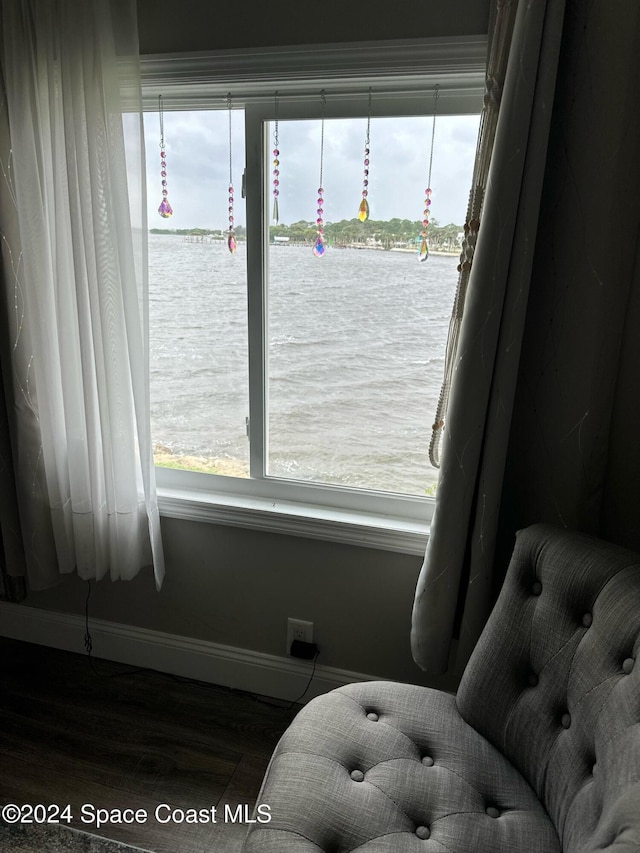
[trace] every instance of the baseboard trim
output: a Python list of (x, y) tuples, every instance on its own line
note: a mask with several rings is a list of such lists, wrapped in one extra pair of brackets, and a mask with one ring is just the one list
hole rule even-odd
[[(91, 618), (89, 626), (92, 639), (92, 653), (94, 657), (159, 671), (275, 698), (292, 701), (300, 696), (312, 673), (312, 662), (277, 656), (95, 618)], [(23, 604), (0, 602), (0, 635), (10, 638), (84, 654), (85, 619), (81, 616), (36, 608)], [(374, 676), (318, 665), (303, 702), (347, 683), (377, 680)]]

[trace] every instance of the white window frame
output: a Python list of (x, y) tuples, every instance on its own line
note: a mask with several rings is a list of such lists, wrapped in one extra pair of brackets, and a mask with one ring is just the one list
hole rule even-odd
[(374, 90), (373, 115), (428, 115), (435, 85), (439, 87), (438, 114), (481, 113), (486, 59), (486, 37), (462, 37), (453, 39), (434, 39), (200, 54), (142, 57), (143, 94), (145, 109), (157, 110), (158, 95), (162, 95), (164, 110), (226, 108), (227, 93), (231, 92), (234, 105), (245, 109), (247, 233), (253, 235), (247, 243), (249, 367), (250, 479), (163, 468), (156, 469), (160, 510), (163, 515), (290, 534), (414, 554), (423, 554), (433, 509), (434, 499), (284, 479), (266, 475), (267, 424), (266, 419), (267, 338), (268, 176), (266, 172), (270, 143), (263, 124), (275, 118), (274, 92), (279, 92), (279, 120), (318, 118), (320, 89), (326, 92), (325, 118), (366, 117), (368, 86)]

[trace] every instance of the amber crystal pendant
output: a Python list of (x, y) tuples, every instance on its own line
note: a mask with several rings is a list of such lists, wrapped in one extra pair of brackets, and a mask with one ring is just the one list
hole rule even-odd
[(425, 188), (425, 198), (422, 225), (421, 237), (419, 255), (420, 260), (424, 261), (428, 258), (429, 254), (427, 239), (427, 231), (429, 223), (431, 200), (431, 196), (432, 192), (431, 188)]
[(369, 174), (369, 149), (368, 144), (365, 149), (364, 166), (364, 171), (362, 195), (362, 200), (359, 207), (358, 217), (361, 222), (365, 222), (369, 217), (369, 206), (367, 198), (368, 194), (368, 186), (369, 182), (368, 178)]

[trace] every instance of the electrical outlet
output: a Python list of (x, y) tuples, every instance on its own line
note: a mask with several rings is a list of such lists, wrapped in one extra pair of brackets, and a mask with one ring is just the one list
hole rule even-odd
[(313, 622), (290, 618), (288, 618), (287, 625), (287, 637), (286, 654), (291, 655), (291, 645), (294, 640), (297, 640), (309, 643), (313, 643)]

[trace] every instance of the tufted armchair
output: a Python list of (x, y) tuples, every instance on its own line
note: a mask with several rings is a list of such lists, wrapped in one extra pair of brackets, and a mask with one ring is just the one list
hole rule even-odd
[(311, 701), (298, 715), (274, 751), (258, 802), (270, 806), (272, 821), (251, 826), (243, 853), (349, 853), (421, 853), (426, 850), (459, 853), (597, 853), (640, 853), (640, 665), (636, 665), (640, 642), (640, 557), (602, 541), (539, 524), (520, 532), (501, 595), (464, 674), (456, 696), (423, 687), (383, 682), (352, 684)]

